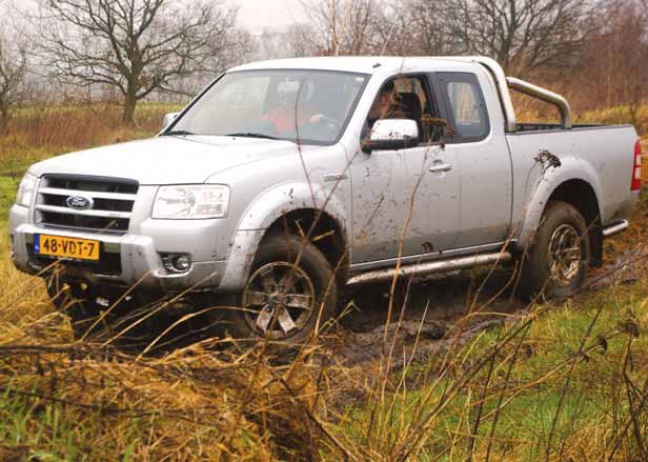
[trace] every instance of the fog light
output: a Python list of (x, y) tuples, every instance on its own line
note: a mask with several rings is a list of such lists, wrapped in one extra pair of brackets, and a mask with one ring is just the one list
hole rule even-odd
[(183, 271), (181, 272), (187, 271), (190, 267), (191, 263), (189, 258), (186, 256), (178, 256), (180, 257), (176, 257), (173, 261), (173, 266), (179, 271)]
[(182, 273), (186, 272), (190, 269), (191, 265), (191, 260), (189, 256), (185, 255), (178, 255), (168, 254), (162, 257), (163, 264), (166, 270), (173, 273)]

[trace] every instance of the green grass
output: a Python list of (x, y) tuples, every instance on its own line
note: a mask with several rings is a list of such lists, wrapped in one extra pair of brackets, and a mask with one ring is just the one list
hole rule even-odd
[[(550, 451), (553, 458), (567, 459), (566, 454), (578, 455), (577, 451), (583, 451), (592, 459), (601, 459), (604, 452), (604, 442), (620, 424), (613, 416), (628, 416), (629, 407), (623, 377), (624, 352), (630, 343), (636, 363), (626, 371), (633, 383), (640, 387), (648, 380), (648, 336), (634, 337), (629, 326), (636, 324), (643, 332), (648, 326), (648, 277), (641, 280), (580, 297), (575, 302), (554, 306), (540, 306), (523, 321), (532, 320), (507, 383), (506, 373), (517, 342), (512, 342), (497, 355), (488, 388), (483, 413), (484, 418), (477, 435), (475, 450), (478, 461), (485, 455), (494, 415), (502, 389), (506, 405), (502, 408), (494, 435), (491, 460), (536, 460), (544, 458), (551, 429), (556, 420)], [(358, 444), (366, 436), (372, 445), (379, 447), (387, 434), (397, 440), (403, 431), (420, 425), (423, 420), (417, 412), (427, 412), (444, 399), (444, 395), (460, 378), (465, 370), (489, 354), (492, 348), (518, 325), (489, 330), (451, 355), (454, 365), (439, 383), (433, 386), (430, 380), (420, 388), (391, 395), (374, 416), (372, 406), (351, 408), (340, 429), (340, 435), (351, 435)], [(468, 455), (465, 450), (466, 435), (471, 427), (475, 409), (487, 380), (486, 366), (449, 401), (446, 409), (429, 421), (431, 427), (422, 453), (431, 455), (418, 460), (436, 460), (440, 454), (447, 454), (443, 460), (462, 460)], [(441, 356), (411, 369), (410, 374), (420, 376), (427, 371), (432, 378), (439, 370)], [(577, 353), (584, 338), (586, 354)], [(450, 451), (448, 443), (457, 440), (459, 445)], [(373, 433), (369, 433), (370, 421), (375, 425)], [(400, 376), (394, 376), (391, 383), (396, 383)], [(644, 415), (643, 432), (647, 431)], [(606, 338), (604, 349), (601, 339)]]
[[(122, 419), (125, 423), (124, 436), (128, 442), (120, 446), (105, 438), (110, 432), (110, 425), (104, 425), (100, 410), (96, 411), (94, 418), (89, 421), (85, 419), (79, 419), (79, 413), (69, 406), (54, 404), (15, 395), (15, 390), (9, 387), (0, 396), (0, 457), (2, 457), (2, 446), (13, 448), (25, 448), (30, 460), (49, 461), (113, 460), (128, 461), (133, 460), (133, 447), (143, 444), (140, 439), (141, 429), (147, 426), (148, 420), (135, 417)], [(104, 439), (105, 443), (100, 447), (95, 447), (91, 442)], [(33, 389), (33, 393), (38, 394), (39, 390)]]
[(2, 218), (2, 220), (6, 220), (7, 215), (10, 208), (14, 202), (17, 189), (20, 180), (14, 177), (0, 176), (0, 215)]
[(38, 406), (28, 400), (11, 396), (9, 388), (0, 399), (0, 440), (5, 446), (29, 448), (27, 454), (39, 460), (46, 461), (84, 460), (84, 451), (79, 441), (90, 440), (91, 436), (87, 428), (70, 420), (66, 420), (61, 407), (55, 406)]

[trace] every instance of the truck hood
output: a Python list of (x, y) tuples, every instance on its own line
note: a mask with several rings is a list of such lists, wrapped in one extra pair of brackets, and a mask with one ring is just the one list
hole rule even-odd
[[(285, 141), (223, 136), (205, 137), (194, 136), (186, 137), (162, 136), (149, 139), (124, 143), (81, 151), (55, 157), (38, 163), (31, 167), (30, 172), (38, 176), (45, 174), (71, 174), (135, 179), (143, 185), (202, 183), (215, 174), (233, 167), (268, 158), (298, 153), (297, 144)], [(302, 150), (311, 150), (314, 146), (302, 146)]]

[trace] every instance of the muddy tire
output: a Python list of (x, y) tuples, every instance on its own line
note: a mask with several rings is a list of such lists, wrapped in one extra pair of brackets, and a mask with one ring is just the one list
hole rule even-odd
[(296, 345), (305, 343), (317, 332), (321, 331), (327, 320), (335, 315), (338, 296), (338, 290), (335, 276), (328, 261), (315, 246), (295, 236), (283, 234), (269, 237), (262, 242), (253, 263), (248, 280), (242, 292), (236, 296), (236, 306), (224, 309), (218, 328), (220, 336), (229, 335), (239, 340), (257, 342), (262, 339)]
[(522, 268), (518, 288), (518, 294), (524, 298), (530, 299), (539, 296), (549, 299), (564, 299), (569, 297), (585, 283), (590, 256), (589, 235), (585, 220), (575, 207), (565, 202), (554, 201), (549, 203), (545, 210), (532, 245), (522, 257)]

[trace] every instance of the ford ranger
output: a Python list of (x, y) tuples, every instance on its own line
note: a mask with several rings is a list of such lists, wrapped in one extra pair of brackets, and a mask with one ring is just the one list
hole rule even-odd
[[(483, 57), (411, 58), (384, 57), (292, 58), (242, 65), (220, 75), (178, 114), (167, 115), (165, 127), (157, 137), (58, 156), (32, 165), (23, 177), (10, 217), (11, 258), (18, 269), (44, 278), (53, 303), (71, 316), (78, 336), (113, 313), (125, 316), (136, 299), (140, 305), (160, 295), (189, 301), (195, 310), (211, 308), (220, 334), (243, 338), (266, 338), (294, 343), (306, 341), (334, 313), (347, 286), (439, 273), (514, 260), (521, 269), (517, 291), (523, 295), (567, 296), (583, 284), (589, 266), (601, 265), (603, 239), (628, 228), (627, 218), (640, 190), (640, 146), (633, 126), (575, 125), (567, 101), (560, 95), (505, 74), (497, 62)], [(557, 107), (561, 123), (518, 123), (509, 91), (514, 90)]]

